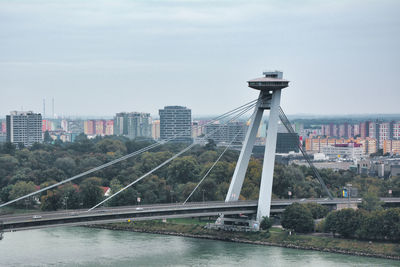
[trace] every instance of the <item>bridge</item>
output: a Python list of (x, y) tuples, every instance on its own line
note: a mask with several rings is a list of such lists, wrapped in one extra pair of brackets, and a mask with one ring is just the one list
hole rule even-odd
[[(278, 71), (264, 72), (264, 77), (248, 81), (249, 87), (260, 91), (258, 98), (217, 117), (201, 127), (220, 121), (226, 120), (225, 125), (237, 119), (249, 111), (254, 110), (250, 120), (250, 125), (245, 138), (226, 197), (224, 202), (193, 203), (188, 201), (219, 160), (236, 139), (240, 132), (229, 143), (184, 202), (180, 204), (161, 204), (127, 207), (100, 208), (103, 204), (130, 187), (141, 181), (159, 169), (165, 166), (195, 146), (195, 143), (190, 144), (185, 148), (116, 192), (87, 210), (65, 211), (46, 213), (0, 216), (0, 230), (7, 231), (67, 225), (76, 225), (117, 222), (129, 220), (144, 220), (165, 218), (186, 217), (218, 216), (231, 215), (250, 215), (254, 223), (249, 223), (249, 227), (258, 230), (259, 223), (264, 216), (269, 217), (271, 213), (280, 213), (286, 206), (296, 202), (316, 202), (336, 208), (347, 205), (357, 205), (362, 199), (334, 199), (316, 169), (298, 141), (299, 149), (303, 154), (328, 197), (324, 199), (314, 200), (279, 200), (271, 202), (278, 120), (280, 119), (290, 134), (294, 134), (294, 130), (280, 106), (281, 90), (288, 87), (289, 81), (282, 79), (283, 73)], [(261, 175), (260, 192), (258, 201), (239, 201), (240, 194), (262, 116), (265, 110), (270, 110), (265, 151)], [(64, 180), (8, 202), (0, 204), (0, 208), (36, 195), (100, 170), (127, 159), (141, 154), (154, 148), (178, 138), (187, 132), (185, 131), (167, 140), (163, 140), (94, 168)], [(222, 129), (220, 128), (205, 135), (202, 140), (206, 141), (212, 134)]]
[[(113, 207), (103, 208), (88, 212), (87, 210), (65, 210), (54, 212), (45, 212), (4, 215), (0, 217), (0, 223), (3, 231), (8, 232), (59, 226), (72, 226), (87, 225), (146, 220), (165, 219), (171, 218), (216, 217), (222, 214), (227, 215), (235, 215), (239, 214), (243, 217), (247, 217), (256, 214), (258, 206), (258, 201), (246, 201), (226, 202), (216, 201), (214, 202), (193, 202), (183, 205), (182, 203), (129, 206)], [(294, 203), (317, 203), (329, 207), (331, 210), (360, 204), (363, 200), (359, 198), (344, 199), (346, 198), (337, 198), (333, 199), (325, 198), (319, 199), (301, 199), (273, 200), (271, 204), (271, 214), (279, 214), (288, 206)], [(400, 206), (400, 198), (381, 198), (385, 205), (392, 206)]]

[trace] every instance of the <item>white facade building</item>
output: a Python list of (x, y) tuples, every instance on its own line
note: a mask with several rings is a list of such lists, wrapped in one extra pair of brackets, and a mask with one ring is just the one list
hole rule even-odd
[(358, 144), (352, 143), (348, 143), (350, 144), (337, 144), (333, 146), (330, 146), (322, 147), (321, 152), (331, 159), (351, 159), (351, 160), (363, 158), (365, 154), (364, 154), (362, 146)]
[(8, 115), (6, 116), (7, 130), (7, 141), (16, 144), (27, 146), (31, 146), (35, 143), (39, 143), (43, 141), (42, 132), (42, 118), (41, 114), (30, 111), (13, 111)]

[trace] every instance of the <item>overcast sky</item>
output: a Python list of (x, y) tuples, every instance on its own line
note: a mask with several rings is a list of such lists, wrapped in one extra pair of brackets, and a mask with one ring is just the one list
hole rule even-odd
[(281, 105), (287, 114), (327, 114), (400, 113), (400, 0), (288, 1), (222, 1), (195, 0), (129, 1), (85, 1), (81, 0), (55, 1), (4, 1), (0, 0), (0, 115), (4, 116), (12, 110), (31, 110), (42, 113), (42, 98), (46, 99), (48, 115), (51, 111), (51, 98), (55, 98), (57, 115), (111, 115), (121, 111), (136, 111), (157, 114), (159, 109), (166, 105), (183, 105), (192, 109), (193, 114), (219, 114), (256, 98), (258, 92), (247, 87), (246, 80), (262, 76), (263, 70), (276, 69), (284, 71), (284, 77), (291, 81), (289, 88), (283, 90)]

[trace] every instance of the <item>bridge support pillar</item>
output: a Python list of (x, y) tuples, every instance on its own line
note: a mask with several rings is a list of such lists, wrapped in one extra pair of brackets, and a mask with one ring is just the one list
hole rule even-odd
[(239, 200), (240, 193), (256, 137), (261, 121), (264, 109), (269, 109), (270, 110), (265, 151), (263, 165), (260, 189), (259, 198), (259, 203), (257, 215), (257, 220), (260, 221), (264, 215), (265, 216), (269, 217), (271, 201), (273, 176), (275, 159), (275, 155), (277, 136), (281, 90), (275, 90), (273, 91), (261, 91), (251, 121), (232, 179), (225, 201), (226, 202)]
[(236, 201), (239, 199), (240, 193), (244, 180), (246, 172), (262, 117), (264, 109), (270, 110), (263, 164), (259, 194), (257, 216), (255, 219), (259, 222), (249, 226), (253, 229), (258, 229), (263, 216), (270, 217), (272, 190), (276, 148), (278, 124), (280, 109), (281, 89), (288, 87), (289, 81), (283, 79), (283, 73), (279, 71), (269, 71), (262, 73), (266, 76), (248, 81), (250, 88), (260, 90), (259, 96), (243, 146), (236, 166), (228, 192), (226, 197), (225, 202)]
[(273, 179), (276, 147), (279, 116), (280, 99), (281, 95), (281, 90), (275, 90), (272, 95), (267, 133), (266, 145), (264, 155), (263, 165), (260, 188), (259, 195), (258, 207), (257, 216), (257, 220), (260, 222), (263, 216), (270, 217), (270, 212), (272, 193)]
[(225, 202), (236, 201), (239, 199), (240, 194), (243, 183), (248, 165), (251, 156), (257, 133), (259, 128), (263, 113), (264, 109), (262, 106), (262, 99), (266, 97), (261, 91), (259, 97), (259, 98), (252, 116), (249, 128), (246, 134), (245, 140), (244, 140), (241, 152), (238, 159), (237, 163), (230, 185), (228, 192), (226, 196)]

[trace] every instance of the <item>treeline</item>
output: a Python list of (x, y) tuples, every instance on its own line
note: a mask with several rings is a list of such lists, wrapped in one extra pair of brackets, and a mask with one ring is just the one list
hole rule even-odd
[(309, 233), (315, 231), (319, 232), (332, 233), (334, 236), (339, 235), (345, 238), (353, 238), (363, 240), (396, 241), (400, 241), (400, 208), (395, 208), (383, 209), (382, 205), (376, 197), (370, 196), (363, 201), (358, 210), (350, 209), (345, 209), (329, 212), (327, 208), (319, 204), (313, 203), (303, 204), (295, 203), (287, 207), (282, 215), (281, 224), (285, 229), (299, 233)]
[[(0, 144), (0, 201), (6, 202), (93, 168), (150, 145), (153, 141), (143, 140), (130, 140), (126, 138), (114, 136), (101, 138), (88, 139), (82, 133), (74, 143), (36, 144), (29, 148), (17, 149), (10, 143)], [(104, 187), (110, 187), (112, 194), (160, 164), (185, 147), (185, 144), (169, 143), (157, 147), (150, 151), (95, 172), (87, 177), (80, 178), (57, 188), (46, 192), (39, 196), (16, 204), (20, 207), (32, 207), (40, 204), (43, 210), (54, 210), (62, 208), (75, 208), (90, 207), (104, 199)], [(156, 203), (181, 202), (186, 199), (223, 150), (211, 142), (205, 146), (196, 146), (183, 155), (111, 200), (107, 205), (129, 205), (136, 204), (139, 196), (142, 203)], [(273, 188), (273, 198), (288, 198), (288, 190), (292, 192), (292, 198), (316, 198), (326, 195), (309, 167), (302, 166), (286, 166), (277, 164), (275, 168)], [(375, 178), (361, 178), (348, 171), (337, 171), (321, 170), (321, 175), (334, 195), (339, 196), (344, 185), (350, 182), (359, 189), (360, 195), (372, 192), (380, 196), (388, 196), (388, 189), (392, 190), (392, 196), (400, 196), (400, 181), (398, 177), (386, 180)], [(233, 150), (228, 150), (189, 201), (204, 201), (224, 200), (240, 152)], [(258, 199), (262, 162), (258, 159), (251, 159), (240, 197), (242, 199)]]
[(332, 212), (326, 217), (324, 228), (325, 232), (331, 232), (334, 234), (339, 234), (346, 238), (355, 238), (365, 240), (377, 240), (400, 241), (400, 208), (392, 208), (384, 210), (367, 211), (362, 209), (358, 210), (348, 209)]

